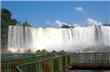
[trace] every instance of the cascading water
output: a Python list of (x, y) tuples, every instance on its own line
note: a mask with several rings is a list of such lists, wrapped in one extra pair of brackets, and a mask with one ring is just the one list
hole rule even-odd
[(110, 48), (110, 27), (106, 26), (97, 25), (95, 26), (82, 27), (66, 28), (34, 28), (30, 27), (14, 26), (9, 26), (8, 37), (8, 50), (10, 50), (14, 52), (15, 52), (19, 49), (23, 50), (24, 49), (33, 49), (31, 50), (35, 51), (39, 49), (45, 49), (50, 51), (52, 50), (61, 51), (59, 50), (74, 51), (80, 51), (78, 50), (82, 51), (86, 50), (95, 51), (99, 50), (102, 51), (108, 51)]

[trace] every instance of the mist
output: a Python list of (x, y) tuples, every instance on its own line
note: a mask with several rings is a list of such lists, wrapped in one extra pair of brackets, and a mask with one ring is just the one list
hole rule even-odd
[(12, 50), (10, 51), (15, 52), (19, 49), (21, 49), (23, 51), (25, 49), (31, 49), (33, 51), (45, 49), (49, 51), (55, 50), (58, 51), (62, 50), (69, 51), (77, 52), (78, 51), (106, 51), (110, 50), (110, 28), (109, 26), (95, 25), (91, 25), (93, 26), (82, 27), (66, 28), (37, 28), (27, 27), (23, 28), (22, 26), (9, 26), (8, 37), (8, 50)]

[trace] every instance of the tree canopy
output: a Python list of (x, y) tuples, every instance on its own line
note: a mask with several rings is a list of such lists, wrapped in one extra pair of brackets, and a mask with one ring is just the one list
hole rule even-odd
[[(19, 23), (17, 20), (12, 18), (12, 14), (9, 10), (2, 8), (1, 11), (1, 22), (2, 28), (6, 27), (5, 28), (9, 26), (10, 25), (17, 25), (17, 23)], [(27, 22), (29, 21), (26, 21), (21, 24), (21, 25), (25, 27), (31, 27), (31, 25)]]
[(102, 24), (105, 26), (110, 26), (110, 24)]
[(63, 24), (61, 27), (62, 28), (74, 28), (74, 26), (71, 26)]
[(31, 27), (31, 25), (27, 22), (29, 21), (24, 21), (26, 22), (22, 23), (22, 26), (25, 27)]
[(10, 11), (6, 9), (1, 9), (1, 23), (2, 29), (5, 25), (5, 27), (11, 25), (16, 25), (18, 21), (16, 19), (12, 19), (12, 15)]

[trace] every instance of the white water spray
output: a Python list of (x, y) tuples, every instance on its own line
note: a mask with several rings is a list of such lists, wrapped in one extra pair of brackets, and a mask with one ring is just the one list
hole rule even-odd
[(31, 50), (35, 51), (39, 49), (41, 50), (44, 49), (51, 51), (52, 50), (61, 51), (59, 50), (72, 51), (76, 51), (80, 50), (82, 51), (86, 49), (88, 49), (92, 51), (96, 51), (98, 50), (102, 51), (106, 51), (110, 50), (110, 27), (98, 25), (94, 26), (83, 27), (67, 28), (34, 28), (30, 27), (14, 26), (9, 26), (8, 37), (8, 50), (12, 50), (10, 51), (15, 52), (19, 49), (23, 50), (24, 49), (33, 49)]

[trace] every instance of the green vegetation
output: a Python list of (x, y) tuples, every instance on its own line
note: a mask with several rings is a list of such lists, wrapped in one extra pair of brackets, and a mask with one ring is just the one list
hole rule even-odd
[[(60, 27), (63, 28), (74, 28), (74, 26), (66, 25), (64, 24)], [(101, 24), (104, 26), (110, 26), (110, 24)]]
[(20, 25), (24, 26), (22, 27), (31, 27), (31, 25), (27, 22), (29, 21), (26, 21)]
[(74, 26), (71, 26), (63, 24), (61, 27), (62, 28), (74, 28)]
[(110, 26), (110, 24), (102, 24), (105, 26)]
[[(39, 50), (33, 51), (30, 49), (25, 49), (24, 48), (23, 53), (35, 53), (37, 55), (53, 55), (53, 56), (57, 55), (61, 55), (69, 52), (65, 52), (64, 50), (58, 51), (54, 51), (56, 50), (50, 51), (50, 52), (44, 49), (43, 50)], [(18, 48), (17, 53), (21, 53), (23, 52), (19, 49)], [(12, 53), (11, 51), (10, 53)]]

